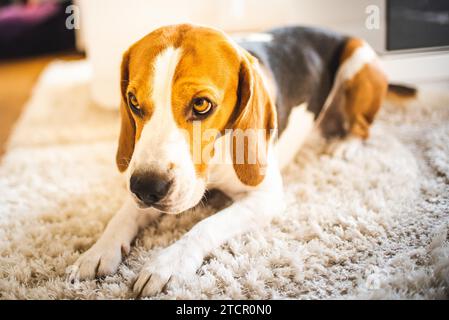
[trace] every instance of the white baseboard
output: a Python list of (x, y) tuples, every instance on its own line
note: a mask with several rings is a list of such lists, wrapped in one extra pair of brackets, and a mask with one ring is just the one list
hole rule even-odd
[(395, 54), (386, 54), (381, 56), (382, 63), (388, 75), (391, 82), (413, 83), (426, 82), (446, 81), (449, 80), (449, 51), (437, 51), (435, 52), (407, 53)]

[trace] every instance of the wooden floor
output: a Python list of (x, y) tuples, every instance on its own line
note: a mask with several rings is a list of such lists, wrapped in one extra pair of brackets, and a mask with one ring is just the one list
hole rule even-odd
[(13, 129), (14, 125), (21, 113), (26, 102), (30, 96), (33, 87), (40, 74), (47, 64), (55, 59), (70, 60), (76, 60), (84, 58), (83, 55), (75, 53), (69, 53), (65, 54), (49, 55), (18, 60), (0, 61), (0, 158), (5, 151), (5, 145), (9, 136)]

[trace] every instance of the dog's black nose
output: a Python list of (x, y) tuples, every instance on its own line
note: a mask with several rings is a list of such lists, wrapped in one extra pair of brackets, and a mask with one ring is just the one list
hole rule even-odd
[(147, 205), (150, 206), (156, 203), (165, 197), (167, 194), (171, 185), (171, 181), (166, 177), (160, 175), (143, 173), (138, 173), (132, 175), (130, 179), (130, 189), (137, 197), (139, 199)]

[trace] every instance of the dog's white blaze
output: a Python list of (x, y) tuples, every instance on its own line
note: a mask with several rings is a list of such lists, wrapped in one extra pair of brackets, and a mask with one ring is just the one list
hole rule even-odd
[(153, 113), (149, 121), (145, 124), (135, 150), (131, 163), (132, 169), (128, 171), (130, 176), (135, 170), (160, 173), (169, 173), (174, 181), (170, 194), (166, 200), (170, 205), (170, 212), (177, 213), (192, 207), (200, 201), (204, 191), (204, 181), (196, 177), (196, 170), (190, 152), (190, 146), (186, 136), (186, 132), (179, 128), (175, 121), (172, 109), (172, 89), (175, 72), (181, 56), (181, 49), (167, 48), (159, 54), (155, 60), (153, 72), (153, 80), (149, 84), (151, 88), (151, 99), (153, 103)]
[[(181, 50), (170, 47), (160, 53), (156, 58), (153, 71), (154, 72), (151, 90), (151, 98), (155, 108), (154, 113), (150, 122), (161, 127), (165, 127), (168, 119), (171, 125), (175, 125), (171, 105), (171, 100), (173, 79), (180, 57)], [(162, 119), (164, 123), (157, 121)]]
[(289, 116), (287, 126), (281, 135), (276, 145), (278, 159), (278, 163), (281, 170), (288, 164), (290, 163), (298, 151), (313, 128), (314, 122), (314, 114), (307, 110), (307, 104), (305, 103), (293, 108)]
[(181, 55), (181, 50), (170, 47), (160, 53), (155, 60), (153, 71), (153, 79), (150, 84), (151, 99), (154, 107), (151, 119), (145, 124), (135, 150), (136, 157), (135, 164), (138, 168), (149, 167), (157, 170), (156, 166), (168, 166), (169, 162), (187, 161), (189, 156), (189, 148), (183, 136), (182, 132), (176, 125), (172, 111), (172, 100), (171, 102), (173, 78)]

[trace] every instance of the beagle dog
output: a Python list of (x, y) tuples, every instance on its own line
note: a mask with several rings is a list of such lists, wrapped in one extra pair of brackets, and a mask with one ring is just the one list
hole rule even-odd
[(312, 129), (317, 126), (326, 137), (354, 137), (367, 140), (370, 126), (388, 90), (387, 78), (380, 67), (375, 52), (362, 40), (315, 28), (297, 27), (281, 28), (237, 39), (211, 28), (183, 24), (163, 27), (152, 32), (130, 47), (123, 56), (121, 68), (121, 129), (116, 160), (127, 181), (127, 198), (121, 208), (111, 220), (99, 240), (77, 260), (70, 270), (70, 281), (89, 279), (114, 273), (139, 230), (162, 214), (178, 214), (199, 204), (207, 189), (220, 189), (233, 200), (233, 204), (200, 222), (177, 241), (151, 258), (143, 268), (132, 288), (138, 296), (151, 296), (161, 291), (171, 280), (186, 281), (199, 269), (205, 256), (232, 237), (266, 225), (284, 210), (282, 168), (290, 162)]

